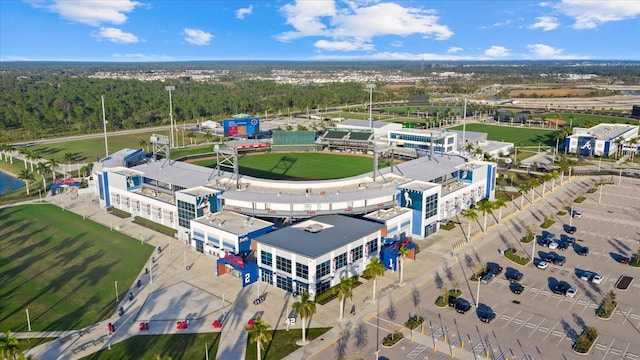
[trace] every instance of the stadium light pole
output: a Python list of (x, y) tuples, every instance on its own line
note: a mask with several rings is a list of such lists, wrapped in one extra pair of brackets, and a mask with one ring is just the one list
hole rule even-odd
[(102, 110), (103, 120), (104, 134), (105, 150), (106, 154), (105, 158), (109, 156), (108, 146), (107, 137), (107, 124), (105, 112), (105, 95), (101, 95)]
[(375, 89), (375, 84), (367, 84), (366, 86), (369, 91), (370, 98), (369, 115), (369, 124), (370, 128), (374, 128), (373, 127), (372, 121), (373, 123), (372, 114), (372, 97), (373, 89)]
[(465, 136), (466, 124), (466, 120), (467, 100), (467, 95), (465, 95), (464, 98), (463, 118), (462, 121), (463, 125), (462, 138), (462, 147), (464, 150), (465, 146)]
[(174, 148), (175, 147), (174, 138), (174, 124), (173, 120), (172, 101), (172, 97), (171, 92), (175, 90), (175, 86), (167, 86), (164, 88), (168, 91), (169, 95), (169, 99), (170, 111), (169, 113), (170, 119), (171, 132), (170, 130), (171, 140), (170, 148)]

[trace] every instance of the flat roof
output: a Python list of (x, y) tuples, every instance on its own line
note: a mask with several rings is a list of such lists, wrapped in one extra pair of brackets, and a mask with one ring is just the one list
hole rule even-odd
[(201, 186), (193, 188), (185, 189), (178, 192), (183, 193), (198, 197), (200, 197), (213, 194), (219, 193), (222, 191), (216, 189), (204, 186)]
[(155, 161), (151, 160), (146, 163), (130, 168), (142, 173), (144, 177), (179, 186), (185, 188), (191, 188), (207, 184), (219, 177), (215, 176), (215, 169), (205, 167), (178, 161), (162, 159)]
[[(345, 128), (349, 126), (353, 126), (358, 128), (369, 128), (370, 123), (369, 120), (349, 119), (344, 120), (337, 125), (337, 128)], [(379, 129), (389, 125), (394, 124), (389, 122), (375, 121), (375, 120), (371, 122), (372, 128)]]
[(101, 159), (98, 163), (98, 166), (102, 168), (108, 168), (119, 167), (124, 166), (124, 162), (125, 158), (136, 152), (137, 152), (141, 149), (134, 149), (124, 148), (113, 153), (106, 157)]
[(386, 221), (408, 212), (411, 212), (412, 210), (408, 208), (399, 207), (395, 207), (390, 209), (381, 209), (365, 215), (364, 217), (370, 219), (380, 221)]
[[(636, 126), (627, 124), (599, 124), (592, 127), (587, 130), (587, 134), (594, 136), (599, 140), (612, 140), (622, 135)], [(586, 135), (584, 134), (580, 134), (581, 136)]]
[(268, 227), (274, 227), (273, 223), (256, 218), (230, 211), (224, 210), (219, 212), (209, 214), (199, 218), (191, 220), (193, 221), (213, 228), (218, 229), (240, 236)]
[(424, 156), (417, 159), (395, 165), (399, 170), (400, 174), (408, 179), (425, 181), (426, 182), (432, 182), (436, 179), (457, 170), (460, 165), (469, 164), (466, 159), (458, 155), (450, 154), (435, 154), (431, 158), (428, 156)]
[(257, 242), (310, 258), (316, 258), (338, 248), (383, 229), (385, 225), (372, 221), (355, 218), (343, 215), (323, 215), (314, 217), (291, 226), (268, 233), (253, 240)]

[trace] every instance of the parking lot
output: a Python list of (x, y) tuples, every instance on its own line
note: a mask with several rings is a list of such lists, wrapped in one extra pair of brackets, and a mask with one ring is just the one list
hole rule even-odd
[[(399, 328), (414, 313), (425, 317), (425, 328), (417, 331), (414, 340), (405, 339), (392, 349), (382, 349), (379, 354), (389, 358), (431, 359), (448, 358), (450, 351), (462, 353), (471, 350), (475, 355), (470, 358), (515, 359), (574, 359), (578, 356), (571, 350), (574, 340), (586, 326), (594, 326), (600, 333), (595, 345), (585, 359), (640, 359), (640, 269), (617, 261), (622, 257), (630, 257), (640, 249), (640, 180), (624, 178), (618, 183), (601, 186), (594, 185), (600, 178), (577, 178), (567, 185), (563, 195), (547, 197), (456, 253), (458, 261), (447, 270), (438, 273), (433, 281), (413, 289), (410, 296), (380, 304), (380, 314), (360, 326), (362, 333), (372, 340), (356, 354), (344, 353), (346, 359), (368, 357), (362, 354), (375, 353), (376, 340)], [(561, 266), (550, 264), (544, 271), (531, 264), (520, 266), (503, 257), (500, 251), (513, 246), (520, 251), (539, 259), (552, 252), (563, 256), (566, 262)], [(536, 242), (528, 244), (520, 243), (527, 226), (541, 236), (543, 230), (554, 234), (556, 239), (574, 235), (576, 245), (563, 250), (550, 250)], [(626, 291), (615, 290), (618, 308), (609, 320), (597, 319), (596, 311), (605, 295), (612, 289), (622, 274), (635, 277)], [(461, 297), (478, 306), (463, 314), (457, 313), (452, 307), (438, 308), (434, 305), (442, 287), (459, 288), (462, 292)], [(500, 264), (504, 270), (488, 283), (470, 281), (474, 266), (489, 262)], [(514, 294), (505, 275), (515, 270), (523, 272), (520, 283), (526, 287), (521, 294)], [(557, 283), (576, 287), (575, 297), (552, 293)], [(580, 220), (557, 212), (570, 204), (584, 213)], [(595, 272), (603, 276), (600, 285), (580, 278), (584, 271)], [(480, 322), (478, 312), (493, 311), (497, 316), (489, 323)], [(557, 221), (549, 230), (540, 228), (545, 216)], [(434, 352), (432, 347), (438, 341), (446, 343), (447, 348)], [(575, 234), (567, 234), (565, 230), (569, 223), (577, 227)], [(577, 250), (585, 246), (589, 248), (588, 256), (580, 256)], [(579, 204), (572, 201), (579, 196), (585, 196), (587, 200)], [(590, 194), (586, 191), (596, 186), (598, 191)], [(323, 354), (338, 350), (334, 347)]]

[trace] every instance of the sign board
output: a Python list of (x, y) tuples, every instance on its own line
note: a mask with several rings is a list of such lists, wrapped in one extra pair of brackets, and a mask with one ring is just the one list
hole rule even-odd
[(260, 123), (259, 118), (243, 118), (239, 119), (228, 119), (223, 121), (224, 131), (224, 137), (233, 137), (235, 136), (242, 137), (256, 136), (259, 132), (259, 125)]

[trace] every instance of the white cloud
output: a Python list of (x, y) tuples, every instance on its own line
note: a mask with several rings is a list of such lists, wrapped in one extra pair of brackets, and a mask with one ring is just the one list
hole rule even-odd
[(640, 3), (636, 0), (610, 0), (602, 1), (580, 0), (564, 0), (555, 6), (557, 11), (575, 19), (573, 26), (574, 29), (593, 29), (605, 23), (615, 21), (621, 21), (633, 19), (640, 15)]
[(315, 42), (314, 46), (319, 49), (331, 51), (369, 51), (374, 49), (374, 46), (370, 43), (366, 43), (346, 41), (334, 41), (320, 40)]
[(122, 30), (117, 28), (106, 27), (104, 28), (100, 28), (99, 32), (91, 34), (92, 36), (99, 39), (103, 39), (111, 42), (127, 44), (136, 43), (140, 40), (134, 35), (130, 33), (123, 32)]
[(235, 15), (237, 19), (244, 19), (246, 15), (252, 15), (253, 5), (248, 6), (250, 7), (245, 8), (241, 8), (237, 10), (236, 9)]
[(563, 49), (558, 49), (547, 45), (541, 44), (531, 44), (526, 46), (536, 57), (545, 58), (554, 58), (562, 54)]
[(125, 54), (117, 53), (113, 53), (111, 57), (119, 59), (124, 59), (128, 61), (136, 61), (134, 60), (141, 61), (162, 61), (171, 60), (175, 59), (171, 56), (163, 55), (150, 55), (138, 53), (123, 53)]
[(510, 25), (512, 22), (513, 24), (513, 20), (509, 19), (506, 20), (502, 22), (500, 22), (494, 23), (488, 26), (482, 26), (479, 28), (484, 29), (499, 27)]
[(197, 29), (184, 28), (185, 41), (189, 43), (196, 45), (208, 45), (210, 41), (213, 37), (213, 35), (207, 32)]
[(454, 54), (452, 53), (457, 53), (463, 50), (462, 48), (458, 47), (450, 47), (447, 51), (447, 53)]
[(389, 44), (393, 47), (401, 47), (403, 46), (403, 42), (401, 41), (394, 41)]
[(455, 34), (445, 25), (439, 24), (439, 19), (432, 10), (427, 10), (420, 8), (404, 7), (395, 3), (380, 3), (376, 1), (346, 1), (346, 5), (338, 4), (333, 0), (323, 1), (305, 1), (299, 0), (294, 3), (285, 5), (281, 9), (282, 14), (287, 18), (286, 23), (292, 26), (294, 30), (278, 34), (278, 41), (290, 41), (296, 39), (313, 36), (331, 38), (325, 42), (316, 42), (322, 45), (335, 42), (340, 43), (365, 44), (371, 42), (374, 37), (393, 35), (398, 36), (421, 35), (425, 38), (432, 38), (438, 40), (447, 40)]
[(47, 11), (58, 14), (65, 19), (97, 27), (104, 23), (121, 24), (127, 20), (127, 13), (132, 12), (135, 8), (144, 5), (138, 1), (124, 0), (105, 0), (101, 1), (91, 0), (76, 0), (72, 1), (64, 0), (27, 0), (26, 2), (37, 8), (45, 9)]
[(490, 49), (485, 50), (484, 54), (489, 57), (505, 57), (510, 56), (510, 53), (508, 49), (504, 47), (500, 46), (495, 46), (495, 45), (488, 48)]
[(542, 16), (536, 18), (536, 22), (528, 27), (530, 29), (541, 29), (544, 31), (550, 31), (555, 29), (559, 26), (558, 19), (554, 17), (548, 16)]

